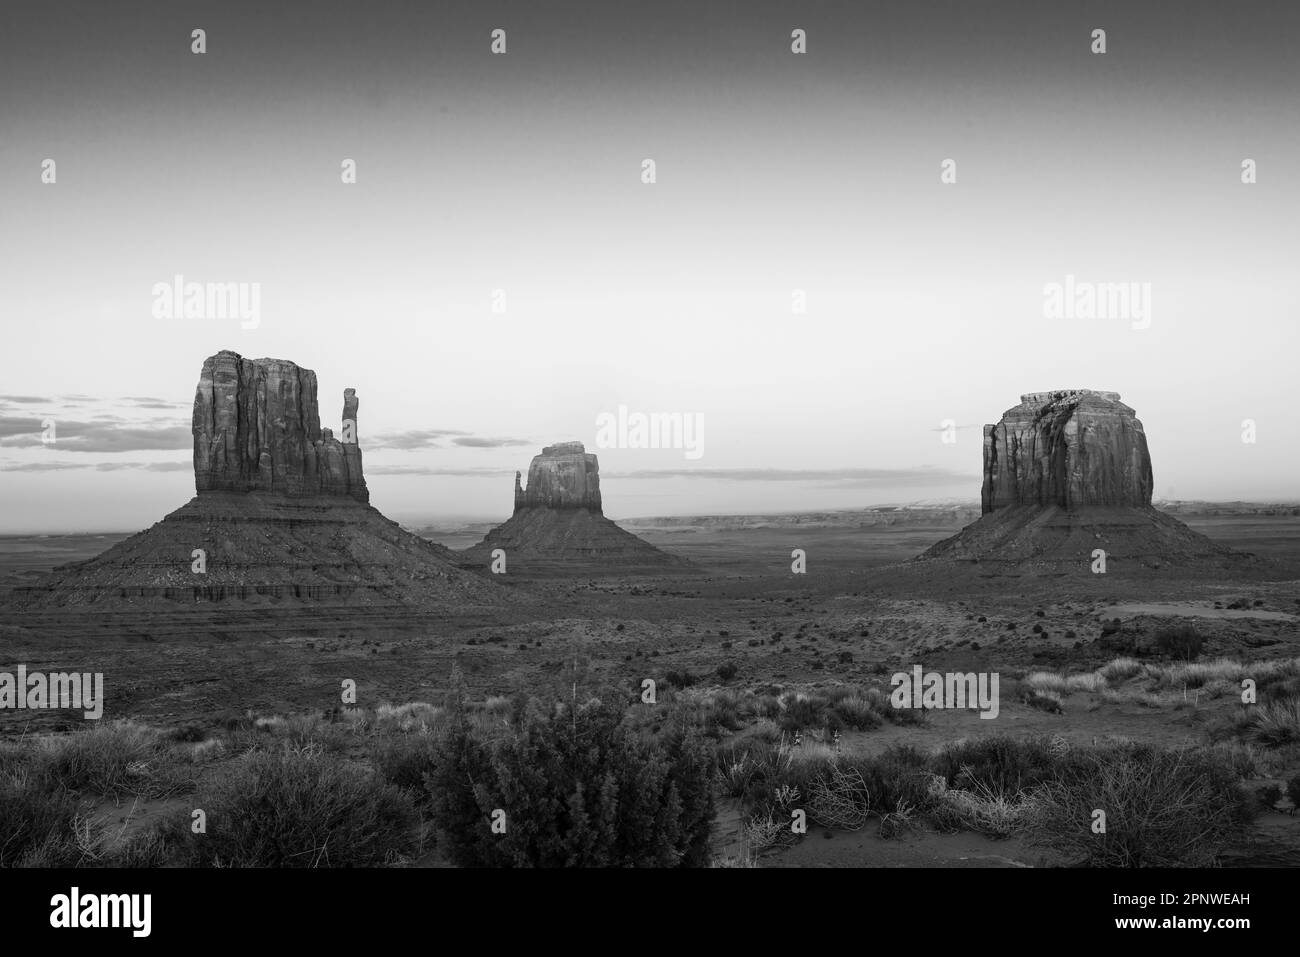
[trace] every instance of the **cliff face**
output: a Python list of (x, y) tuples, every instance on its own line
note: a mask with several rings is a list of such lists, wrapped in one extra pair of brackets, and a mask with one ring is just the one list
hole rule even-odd
[(516, 473), (514, 508), (516, 512), (524, 508), (586, 509), (602, 515), (597, 455), (586, 452), (581, 442), (566, 442), (544, 448), (541, 454), (534, 457), (529, 466), (527, 489), (521, 487), (519, 473)]
[(248, 360), (227, 349), (205, 360), (196, 392), (193, 414), (195, 489), (200, 493), (219, 491), (267, 491), (295, 497), (346, 496), (361, 502), (369, 502), (356, 430), (357, 401), (354, 389), (345, 390), (343, 443), (331, 431), (320, 427), (315, 373), (286, 360), (266, 359)]
[(1153, 486), (1152, 469), (1143, 426), (1117, 393), (1088, 390), (1070, 390), (1022, 395), (1020, 404), (1006, 412), (998, 424), (984, 426), (982, 513), (1016, 505), (1055, 506), (1071, 509), (1096, 506), (1139, 507), (1150, 506)]

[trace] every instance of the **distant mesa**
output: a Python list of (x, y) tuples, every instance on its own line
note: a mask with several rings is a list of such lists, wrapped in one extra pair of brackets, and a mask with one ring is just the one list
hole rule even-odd
[(496, 584), (458, 568), (452, 551), (405, 531), (369, 505), (356, 429), (358, 402), (354, 389), (344, 391), (342, 441), (320, 426), (315, 373), (283, 359), (249, 359), (224, 350), (203, 362), (193, 408), (195, 497), (154, 525), (89, 560), (57, 568), (34, 586), (15, 589), (10, 599), (19, 606), (58, 607), (93, 604), (132, 605), (159, 599), (189, 602), (232, 600), (251, 603), (295, 599), (339, 605), (485, 603), (499, 600)]
[(597, 455), (587, 452), (581, 442), (565, 442), (545, 447), (529, 464), (527, 488), (521, 485), (521, 474), (516, 471), (513, 517), (488, 533), (482, 542), (460, 553), (467, 567), (486, 567), (496, 549), (505, 550), (507, 574), (516, 569), (528, 572), (584, 572), (588, 573), (671, 570), (694, 567), (687, 561), (660, 550), (618, 526), (603, 515)]
[(1153, 472), (1145, 432), (1133, 409), (1121, 402), (1119, 393), (1082, 389), (1028, 393), (995, 424), (983, 427), (982, 518), (924, 552), (918, 560), (1001, 561), (1019, 563), (1066, 564), (1088, 570), (1095, 549), (1106, 551), (1107, 573), (1123, 568), (1197, 564), (1230, 564), (1253, 558), (1218, 544), (1152, 507)]

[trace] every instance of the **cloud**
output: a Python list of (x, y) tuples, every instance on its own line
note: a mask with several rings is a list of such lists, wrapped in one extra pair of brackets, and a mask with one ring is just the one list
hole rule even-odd
[(192, 402), (184, 401), (171, 401), (163, 398), (153, 397), (128, 396), (121, 399), (122, 402), (131, 403), (134, 408), (141, 409), (153, 409), (165, 411), (179, 411), (192, 409)]
[(950, 430), (967, 430), (981, 428), (981, 425), (970, 424), (965, 425), (955, 425), (948, 427), (942, 425), (929, 429), (929, 431), (938, 432), (945, 432)]
[[(53, 415), (55, 441), (48, 446), (56, 451), (79, 452), (179, 451), (192, 449), (193, 439), (190, 427), (145, 424), (125, 425), (101, 421), (65, 420)], [(2, 418), (0, 422), (0, 448), (30, 448), (42, 445), (43, 418)]]
[(14, 465), (6, 464), (0, 465), (0, 471), (7, 472), (43, 472), (91, 468), (90, 463), (83, 464), (60, 462), (34, 462)]
[(116, 471), (125, 470), (140, 470), (154, 472), (188, 471), (192, 469), (192, 462), (141, 462), (137, 461), (123, 462), (83, 463), (57, 461), (53, 462), (36, 462), (16, 464), (0, 464), (0, 472), (40, 472), (74, 470)]
[[(746, 468), (634, 470), (625, 472), (611, 471), (602, 474), (602, 478), (652, 480), (678, 478), (762, 482), (827, 482), (863, 488), (942, 487), (978, 482), (981, 476), (943, 468), (917, 467), (902, 469), (880, 469), (846, 468), (801, 470)], [(515, 469), (491, 468), (457, 468), (411, 465), (366, 466), (366, 475), (410, 475), (476, 477), (493, 477), (514, 474)]]
[(979, 476), (944, 468), (920, 467), (896, 469), (844, 468), (820, 469), (737, 468), (666, 469), (622, 471), (611, 471), (602, 474), (602, 478), (633, 479), (657, 479), (677, 478), (761, 482), (822, 482), (845, 483), (858, 487), (946, 486), (978, 480)]
[(42, 430), (42, 419), (38, 418), (0, 418), (0, 445), (4, 439), (12, 436), (29, 435), (35, 434), (38, 438)]
[(515, 469), (491, 468), (463, 468), (399, 465), (374, 467), (367, 465), (364, 472), (368, 475), (431, 475), (469, 477), (494, 477), (504, 475), (513, 475)]
[(191, 471), (193, 467), (192, 462), (184, 461), (180, 462), (126, 462), (100, 463), (94, 466), (98, 471), (115, 471), (125, 469), (136, 469), (153, 472)]
[(52, 402), (51, 398), (19, 395), (9, 395), (0, 395), (0, 401), (12, 403), (25, 404), (48, 404)]
[(369, 438), (362, 436), (361, 443), (363, 449), (392, 449), (411, 450), (441, 448), (436, 440), (448, 437), (470, 436), (467, 432), (452, 430), (428, 430), (409, 430), (401, 432), (379, 433)]
[(493, 448), (527, 446), (534, 443), (520, 439), (470, 436), (466, 437), (453, 439), (453, 444), (460, 447), (479, 448)]

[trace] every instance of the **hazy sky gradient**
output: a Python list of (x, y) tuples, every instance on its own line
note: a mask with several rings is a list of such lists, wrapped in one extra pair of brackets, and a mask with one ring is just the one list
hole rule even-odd
[[(699, 4), (609, 5), (321, 3), (300, 6), (221, 2), (0, 6), (0, 394), (0, 417), (0, 531), (141, 528), (191, 497), (189, 407), (203, 358), (222, 349), (293, 360), (318, 372), (323, 425), (338, 428), (344, 387), (359, 390), (359, 432), (374, 504), (394, 517), (506, 515), (514, 476), (544, 444), (577, 438), (599, 453), (610, 516), (830, 508), (919, 499), (979, 497), (980, 430), (1029, 391), (1081, 387), (1119, 391), (1147, 427), (1158, 496), (1222, 499), (1300, 498), (1300, 425), (1296, 420), (1300, 161), (1300, 70), (1294, 55), (1300, 6), (1271, 3), (1019, 4)], [(179, 273), (194, 281), (261, 283), (261, 327), (244, 331), (237, 320), (154, 320), (151, 287)], [(596, 416), (623, 406), (646, 412), (702, 413), (705, 456), (689, 462), (680, 451), (595, 449)], [(1065, 279), (1151, 283), (1151, 328), (1119, 320), (1045, 320), (1042, 286)], [(55, 446), (40, 446), (30, 422), (48, 416), (98, 429), (61, 429)], [(492, 28), (508, 30), (508, 54), (489, 55)], [(1108, 53), (1089, 53), (1091, 28), (1108, 30)], [(808, 54), (789, 53), (792, 28), (808, 30)], [(190, 53), (191, 28), (207, 29), (208, 53)], [(339, 183), (343, 158), (358, 161), (358, 184)], [(957, 160), (957, 184), (939, 184), (940, 161)], [(1258, 184), (1239, 183), (1244, 157), (1258, 161)], [(953, 446), (939, 441), (943, 419), (963, 425)], [(57, 185), (39, 182), (44, 157), (58, 161)], [(794, 288), (807, 290), (808, 314), (790, 314)], [(642, 159), (656, 159), (658, 183), (640, 183)], [(491, 313), (492, 289), (506, 290), (508, 313)], [(1257, 421), (1257, 443), (1240, 442), (1244, 418)], [(429, 433), (435, 448), (409, 448), (411, 433)], [(169, 451), (149, 436), (181, 428)], [(165, 399), (152, 409), (123, 397)]]

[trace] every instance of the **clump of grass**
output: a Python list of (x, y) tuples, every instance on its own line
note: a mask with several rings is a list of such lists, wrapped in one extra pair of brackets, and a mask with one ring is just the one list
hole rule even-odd
[(1208, 724), (1206, 730), (1212, 741), (1218, 742), (1226, 740), (1253, 741), (1273, 750), (1296, 748), (1300, 743), (1300, 698), (1237, 707), (1218, 717)]
[(64, 788), (109, 796), (133, 795), (146, 798), (164, 797), (190, 790), (193, 782), (164, 736), (145, 725), (129, 721), (96, 724), (92, 729), (45, 742), (46, 774)]
[(830, 708), (843, 726), (849, 729), (860, 731), (874, 730), (882, 725), (884, 713), (878, 699), (855, 693), (841, 697), (832, 703)]
[(1199, 688), (1212, 681), (1237, 682), (1245, 675), (1246, 667), (1241, 663), (1231, 659), (1221, 658), (1212, 661), (1204, 662), (1182, 662), (1161, 666), (1154, 666), (1149, 669), (1149, 674), (1153, 681), (1153, 687), (1157, 690), (1186, 687), (1191, 688)]
[(987, 789), (1000, 793), (1012, 793), (1033, 788), (1051, 779), (1057, 771), (1059, 757), (1069, 750), (1063, 739), (1042, 737), (1019, 739), (1004, 735), (996, 735), (983, 738), (956, 741), (941, 748), (931, 759), (929, 766), (950, 788)]
[(1278, 701), (1261, 704), (1254, 709), (1252, 720), (1254, 737), (1266, 746), (1275, 747), (1300, 742), (1300, 698), (1286, 701)]
[(1032, 689), (1043, 693), (1060, 695), (1076, 692), (1099, 692), (1107, 687), (1107, 680), (1100, 674), (1095, 672), (1067, 675), (1041, 671), (1028, 674), (1023, 681)]
[(1029, 688), (1024, 691), (1022, 700), (1026, 704), (1039, 710), (1055, 714), (1063, 714), (1063, 708), (1059, 694), (1054, 692), (1037, 690)]
[(0, 867), (25, 866), (67, 866), (79, 863), (68, 841), (78, 809), (77, 801), (71, 794), (57, 785), (47, 774), (43, 757), (30, 745), (7, 745), (0, 745)]
[(1050, 672), (1037, 671), (1029, 673), (1023, 680), (1028, 687), (1037, 692), (1061, 694), (1067, 692), (1068, 686), (1065, 676)]
[(1125, 681), (1142, 673), (1146, 666), (1136, 659), (1131, 657), (1119, 657), (1102, 666), (1096, 673), (1108, 684), (1117, 684)]
[(425, 702), (409, 702), (401, 705), (380, 704), (376, 710), (374, 721), (376, 730), (381, 733), (394, 733), (409, 734), (429, 731), (442, 725), (443, 709)]

